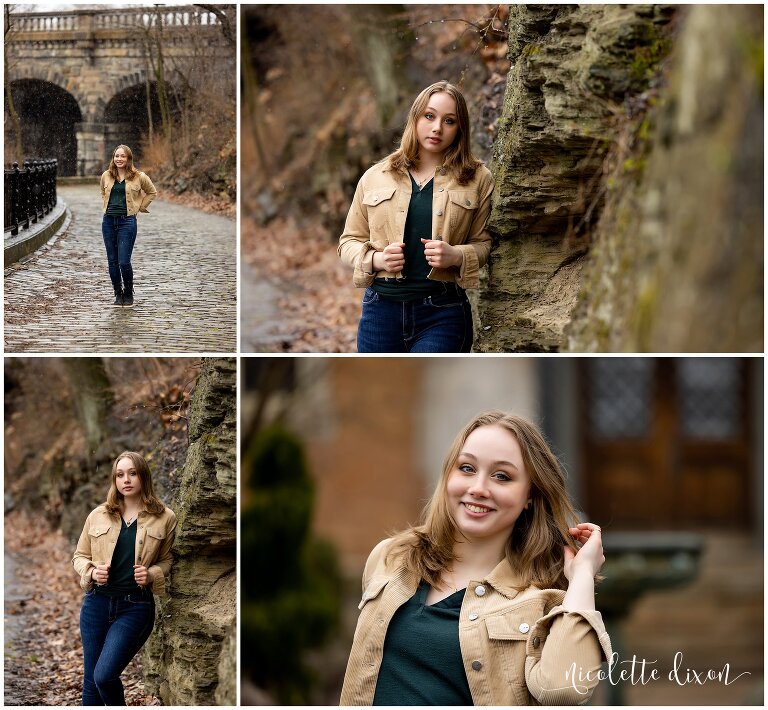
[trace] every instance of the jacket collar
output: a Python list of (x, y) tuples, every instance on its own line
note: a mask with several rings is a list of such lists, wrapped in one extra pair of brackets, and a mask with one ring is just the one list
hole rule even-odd
[[(140, 176), (140, 170), (136, 169), (134, 176), (130, 178), (126, 176), (125, 182), (134, 182), (139, 180)], [(109, 181), (115, 182), (115, 179), (109, 171), (107, 170), (105, 173)]]
[[(382, 173), (392, 173), (401, 177), (405, 179), (407, 175), (403, 175), (400, 171), (396, 171), (390, 167), (387, 161), (384, 161), (379, 164)], [(435, 176), (444, 176), (448, 174), (448, 170), (442, 165), (438, 165), (435, 170)]]
[(513, 571), (508, 561), (505, 557), (483, 580), (497, 591), (508, 598), (512, 598), (518, 594), (518, 589), (520, 585), (520, 579)]

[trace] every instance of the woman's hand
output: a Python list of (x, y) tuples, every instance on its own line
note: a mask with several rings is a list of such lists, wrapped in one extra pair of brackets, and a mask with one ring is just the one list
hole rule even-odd
[(110, 566), (108, 565), (98, 565), (91, 569), (91, 577), (94, 582), (99, 585), (103, 585), (107, 583), (109, 574)]
[(582, 572), (592, 578), (598, 573), (605, 561), (602, 544), (601, 531), (600, 527), (591, 523), (582, 523), (568, 530), (575, 540), (583, 545), (576, 554), (569, 547), (565, 547), (564, 572), (567, 579), (571, 581), (578, 572)]
[(134, 573), (134, 578), (136, 582), (139, 586), (145, 586), (152, 581), (152, 577), (149, 573), (147, 568), (143, 566), (139, 565), (133, 565)]
[(422, 238), (421, 241), (424, 245), (424, 249), (426, 260), (430, 267), (435, 268), (441, 268), (460, 267), (463, 260), (463, 255), (461, 250), (441, 240), (431, 240)]
[(569, 583), (562, 605), (568, 611), (595, 611), (594, 586), (594, 577), (605, 562), (602, 545), (600, 527), (591, 523), (582, 523), (568, 530), (571, 535), (582, 546), (576, 554), (568, 547), (564, 547), (564, 573)]
[(382, 252), (376, 252), (373, 257), (373, 267), (374, 273), (378, 271), (386, 271), (392, 273), (396, 273), (402, 271), (405, 262), (404, 255), (405, 242), (396, 242), (388, 245)]

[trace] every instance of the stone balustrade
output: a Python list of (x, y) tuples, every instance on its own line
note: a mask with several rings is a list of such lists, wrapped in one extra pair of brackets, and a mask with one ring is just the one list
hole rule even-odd
[[(12, 31), (20, 33), (49, 32), (62, 31), (66, 32), (104, 30), (138, 27), (145, 28), (158, 25), (158, 11), (154, 8), (122, 8), (113, 10), (80, 10), (56, 12), (15, 12), (11, 14)], [(177, 27), (194, 26), (198, 27), (213, 26), (220, 24), (215, 14), (193, 6), (177, 6), (170, 8), (163, 8), (160, 13), (164, 27)]]

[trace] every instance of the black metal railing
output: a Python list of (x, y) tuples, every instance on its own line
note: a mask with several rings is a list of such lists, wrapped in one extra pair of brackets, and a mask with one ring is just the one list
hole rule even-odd
[(25, 161), (21, 170), (15, 161), (10, 169), (5, 169), (4, 178), (4, 231), (9, 231), (14, 236), (18, 234), (20, 228), (27, 229), (47, 214), (55, 207), (57, 200), (56, 183), (57, 159)]

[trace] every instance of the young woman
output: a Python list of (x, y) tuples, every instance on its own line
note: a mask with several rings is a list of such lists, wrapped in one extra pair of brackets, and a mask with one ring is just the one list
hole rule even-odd
[(589, 523), (578, 524), (566, 491), (563, 471), (537, 428), (520, 417), (492, 410), (475, 417), (457, 437), (445, 461), (441, 479), (423, 515), (423, 523), (377, 545), (365, 565), (361, 609), (342, 691), (342, 705), (481, 705), (582, 704), (590, 697), (602, 659), (611, 657), (610, 641), (594, 602), (594, 580), (604, 561), (599, 526)]
[(490, 212), (493, 180), (487, 168), (470, 153), (470, 124), (466, 103), (459, 89), (443, 80), (424, 89), (412, 104), (399, 149), (367, 171), (359, 181), (338, 248), (341, 259), (354, 268), (354, 285), (365, 288), (357, 339), (358, 352), (470, 352), (473, 340), (472, 313), (464, 289), (478, 287), (480, 269), (487, 260), (492, 239), (484, 229)]
[(154, 626), (155, 607), (153, 593), (162, 595), (172, 562), (171, 550), (177, 518), (155, 495), (148, 465), (140, 453), (124, 452), (114, 461), (107, 501), (91, 512), (86, 521), (73, 558), (73, 564), (85, 593), (80, 614), (80, 627), (84, 658), (83, 705), (126, 705), (120, 674), (145, 643)]
[(118, 145), (114, 152), (108, 168), (101, 176), (100, 184), (104, 213), (102, 223), (102, 233), (107, 254), (109, 275), (115, 292), (115, 300), (113, 305), (132, 307), (134, 303), (134, 286), (131, 256), (137, 233), (137, 213), (142, 212), (148, 213), (147, 207), (155, 199), (157, 192), (149, 177), (144, 173), (134, 168), (131, 148), (125, 145)]

